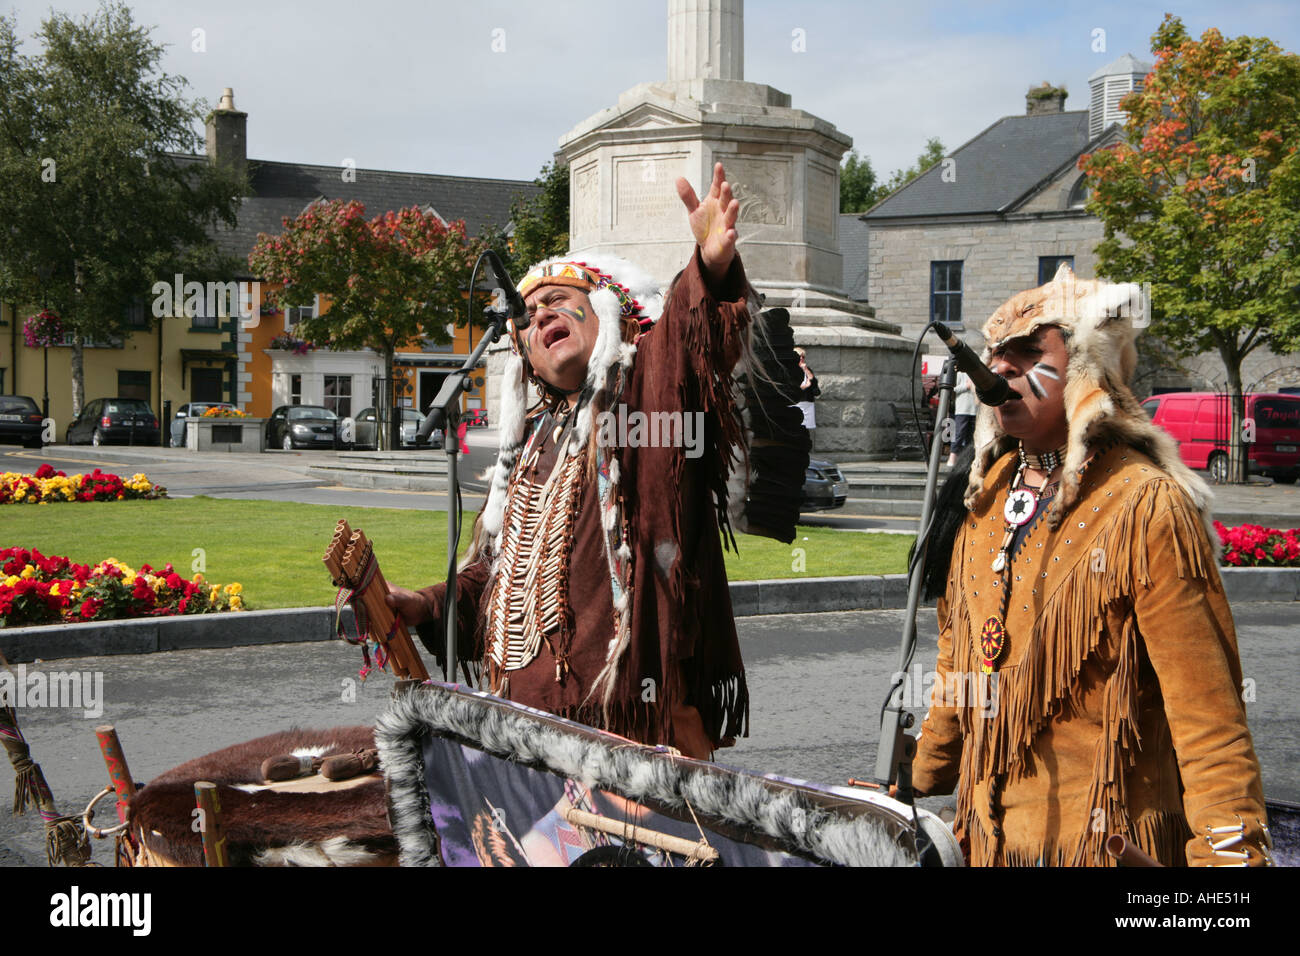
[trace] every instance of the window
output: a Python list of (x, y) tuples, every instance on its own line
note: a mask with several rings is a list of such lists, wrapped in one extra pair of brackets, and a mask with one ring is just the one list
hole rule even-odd
[(290, 377), (290, 405), (302, 405), (302, 374), (292, 374)]
[(225, 310), (221, 308), (217, 296), (195, 296), (196, 304), (190, 312), (191, 330), (217, 330), (219, 326), (219, 317)]
[(319, 296), (314, 296), (312, 305), (300, 307), (290, 307), (285, 309), (285, 332), (293, 331), (302, 319), (316, 317), (319, 313)]
[(1076, 182), (1072, 189), (1068, 201), (1069, 208), (1083, 208), (1090, 198), (1090, 189), (1089, 189), (1086, 176), (1081, 176)]
[(1060, 265), (1065, 264), (1073, 270), (1074, 266), (1074, 256), (1040, 256), (1038, 268), (1038, 284), (1042, 285), (1052, 281)]
[(340, 417), (349, 417), (351, 413), (352, 383), (352, 376), (344, 375), (333, 375), (325, 374), (324, 379), (324, 405)]
[(146, 403), (150, 398), (151, 372), (147, 371), (127, 370), (119, 370), (117, 376), (117, 396), (126, 399), (136, 399)]
[(931, 263), (931, 319), (956, 329), (961, 329), (962, 269), (963, 265), (962, 261), (937, 261)]
[(127, 325), (132, 329), (148, 329), (150, 325), (149, 315), (143, 298), (137, 298), (127, 305), (124, 311)]

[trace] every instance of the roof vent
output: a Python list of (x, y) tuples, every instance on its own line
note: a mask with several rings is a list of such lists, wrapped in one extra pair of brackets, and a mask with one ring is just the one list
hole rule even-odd
[(1089, 77), (1090, 98), (1089, 117), (1089, 138), (1094, 139), (1112, 124), (1125, 122), (1126, 114), (1119, 107), (1120, 100), (1129, 93), (1139, 91), (1143, 88), (1145, 77), (1152, 69), (1152, 65), (1138, 60), (1130, 54), (1125, 55), (1097, 71)]

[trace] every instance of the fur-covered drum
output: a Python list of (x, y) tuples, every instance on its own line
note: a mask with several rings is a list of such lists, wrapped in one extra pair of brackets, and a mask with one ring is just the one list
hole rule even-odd
[(377, 773), (334, 782), (317, 774), (269, 784), (262, 778), (262, 762), (277, 756), (326, 757), (374, 748), (373, 729), (360, 726), (317, 730), (290, 730), (238, 744), (190, 761), (160, 775), (136, 793), (131, 808), (131, 828), (135, 850), (135, 866), (204, 866), (202, 838), (196, 826), (194, 783), (204, 780), (216, 784), (229, 866), (395, 866), (398, 847), (387, 819), (384, 781)]

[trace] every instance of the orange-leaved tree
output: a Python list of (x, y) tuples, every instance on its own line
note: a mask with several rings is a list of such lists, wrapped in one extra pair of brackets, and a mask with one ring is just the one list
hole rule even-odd
[[(463, 221), (444, 223), (435, 213), (413, 206), (366, 219), (364, 205), (358, 201), (333, 200), (314, 203), (294, 220), (284, 219), (285, 232), (276, 236), (260, 234), (249, 259), (250, 268), (265, 282), (283, 286), (273, 297), (283, 306), (310, 306), (316, 294), (329, 299), (329, 308), (317, 316), (303, 319), (298, 327), (303, 338), (339, 349), (372, 349), (383, 356), (385, 376), (391, 384), (396, 350), (422, 337), (443, 345), (451, 340), (447, 329), (462, 313), (473, 263), (480, 251), (481, 241), (467, 236)], [(387, 447), (390, 436), (384, 436), (381, 447)], [(391, 395), (383, 403), (391, 408)]]
[(1156, 62), (1141, 91), (1128, 95), (1120, 104), (1127, 114), (1124, 142), (1080, 158), (1091, 193), (1087, 209), (1103, 221), (1105, 237), (1097, 247), (1099, 274), (1113, 279), (1149, 283), (1153, 332), (1184, 356), (1214, 350), (1223, 362), (1232, 411), (1232, 478), (1244, 481), (1246, 464), (1241, 442), (1254, 434), (1244, 421), (1241, 362), (1262, 345), (1282, 354), (1300, 348), (1300, 58), (1264, 38), (1226, 38), (1213, 28), (1194, 40), (1178, 18), (1168, 14), (1151, 39)]

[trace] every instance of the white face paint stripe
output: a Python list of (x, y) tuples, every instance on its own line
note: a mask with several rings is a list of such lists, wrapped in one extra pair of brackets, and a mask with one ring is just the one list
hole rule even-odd
[(1059, 380), (1059, 375), (1050, 367), (1042, 363), (1037, 363), (1033, 370), (1054, 380)]
[(1037, 370), (1031, 369), (1026, 376), (1026, 380), (1035, 397), (1040, 399), (1045, 396), (1045, 390), (1037, 378)]

